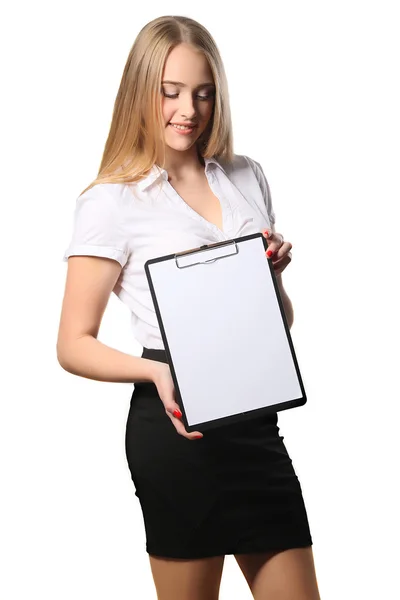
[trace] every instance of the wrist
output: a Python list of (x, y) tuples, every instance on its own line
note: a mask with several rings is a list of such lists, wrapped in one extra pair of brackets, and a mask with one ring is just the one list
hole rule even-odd
[(142, 359), (145, 363), (145, 370), (147, 381), (151, 382), (156, 383), (163, 368), (165, 368), (164, 364), (158, 361), (150, 359)]

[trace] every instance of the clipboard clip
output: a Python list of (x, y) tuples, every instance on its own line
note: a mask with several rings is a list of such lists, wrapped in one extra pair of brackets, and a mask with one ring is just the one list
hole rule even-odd
[[(219, 242), (212, 244), (200, 246), (199, 248), (194, 249), (178, 253), (175, 254), (175, 262), (177, 267), (181, 269), (193, 266), (200, 264), (209, 264), (213, 263), (219, 259), (238, 254), (238, 247), (236, 241), (231, 242)], [(203, 260), (183, 265), (178, 265), (178, 259), (184, 257), (189, 256), (196, 253), (202, 252), (206, 252), (209, 250), (214, 250), (217, 248), (222, 248), (227, 246), (234, 246), (234, 251), (227, 253), (222, 253), (218, 256), (207, 260)]]

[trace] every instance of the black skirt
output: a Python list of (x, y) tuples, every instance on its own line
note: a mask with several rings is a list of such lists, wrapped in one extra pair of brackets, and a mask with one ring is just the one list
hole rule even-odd
[[(135, 383), (126, 425), (126, 455), (135, 491), (143, 513), (147, 554), (164, 557), (192, 559), (231, 554), (260, 552), (310, 546), (312, 540), (300, 483), (279, 431), (277, 413), (204, 431), (203, 439), (190, 440), (179, 435), (167, 414), (153, 382)], [(144, 348), (141, 357), (167, 363), (165, 350)]]

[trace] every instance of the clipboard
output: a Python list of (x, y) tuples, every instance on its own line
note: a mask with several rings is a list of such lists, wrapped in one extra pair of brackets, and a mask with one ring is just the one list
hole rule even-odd
[(144, 266), (175, 388), (175, 398), (181, 409), (183, 422), (187, 431), (198, 430), (202, 431), (304, 405), (307, 399), (292, 340), (272, 263), (264, 256), (269, 244), (260, 232), (176, 253), (147, 260)]

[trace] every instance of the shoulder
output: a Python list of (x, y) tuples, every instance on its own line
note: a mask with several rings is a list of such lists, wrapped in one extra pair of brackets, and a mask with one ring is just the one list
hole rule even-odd
[(120, 215), (129, 205), (132, 196), (130, 191), (125, 184), (111, 183), (100, 183), (93, 186), (86, 190), (77, 197), (76, 202), (76, 208), (89, 212), (97, 213), (100, 217), (102, 215), (106, 218), (112, 215)]
[(271, 193), (269, 184), (260, 162), (247, 155), (234, 154), (232, 162), (221, 161), (221, 165), (225, 170), (230, 180), (241, 190), (245, 197), (253, 198), (263, 212), (266, 210), (269, 225), (272, 229), (276, 219), (271, 197)]
[(79, 195), (76, 199), (73, 218), (76, 229), (84, 231), (105, 231), (107, 230), (117, 232), (122, 236), (129, 222), (130, 209), (132, 196), (130, 190), (124, 189), (127, 187), (123, 184), (105, 183), (96, 184)]
[(77, 200), (87, 200), (92, 199), (107, 203), (113, 204), (123, 203), (126, 196), (126, 185), (117, 183), (98, 183), (86, 190), (78, 196)]
[(243, 186), (245, 190), (260, 189), (264, 197), (270, 194), (268, 182), (261, 164), (256, 160), (248, 155), (234, 154), (232, 161), (223, 160), (219, 160), (220, 164), (223, 168), (226, 174), (233, 183), (238, 186)]
[(247, 155), (234, 154), (232, 161), (228, 161), (223, 159), (219, 159), (220, 164), (224, 168), (228, 175), (236, 176), (237, 174), (242, 175), (249, 175), (254, 177), (258, 180), (262, 179), (263, 173), (262, 168), (259, 162), (252, 158)]

